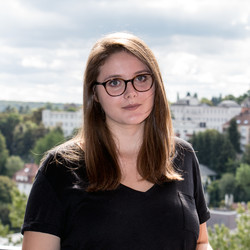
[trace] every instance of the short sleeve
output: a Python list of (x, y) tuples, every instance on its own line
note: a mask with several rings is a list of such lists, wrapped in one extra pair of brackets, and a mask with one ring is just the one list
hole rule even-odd
[(28, 199), (24, 221), (21, 231), (22, 235), (26, 231), (33, 231), (51, 234), (61, 237), (63, 225), (63, 207), (62, 203), (57, 194), (45, 175), (39, 170), (34, 183), (32, 187), (31, 192)]
[(200, 223), (201, 224), (207, 221), (210, 217), (210, 213), (208, 208), (206, 202), (204, 194), (203, 187), (201, 180), (201, 176), (200, 172), (199, 163), (195, 153), (193, 153), (193, 169), (194, 191), (194, 195), (196, 206), (197, 211)]

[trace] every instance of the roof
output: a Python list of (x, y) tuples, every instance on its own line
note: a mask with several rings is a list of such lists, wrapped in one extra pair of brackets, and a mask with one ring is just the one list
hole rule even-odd
[(250, 126), (250, 109), (246, 110), (235, 117), (235, 118), (237, 125), (244, 126)]
[(217, 174), (217, 173), (206, 166), (202, 164), (200, 164), (200, 171), (202, 176), (216, 176)]
[(31, 163), (27, 163), (24, 168), (20, 170), (15, 173), (13, 178), (16, 182), (31, 183), (33, 182), (33, 180), (37, 173), (39, 166), (37, 164)]
[(245, 99), (244, 100), (241, 104), (242, 107), (250, 108), (250, 96)]
[(234, 101), (232, 100), (225, 100), (221, 102), (217, 105), (220, 107), (240, 107), (240, 105)]

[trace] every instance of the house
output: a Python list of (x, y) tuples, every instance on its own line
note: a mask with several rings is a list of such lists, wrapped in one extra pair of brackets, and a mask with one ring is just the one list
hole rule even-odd
[(214, 180), (216, 179), (217, 173), (206, 166), (202, 164), (199, 164), (200, 169), (201, 179), (202, 185), (204, 189), (204, 193), (205, 197), (207, 203), (209, 203), (209, 194), (207, 192), (207, 188), (210, 183)]
[(65, 137), (70, 136), (74, 133), (74, 131), (82, 126), (82, 112), (81, 110), (75, 111), (54, 111), (46, 109), (42, 111), (42, 122), (46, 128), (50, 128), (61, 127), (63, 131)]
[(33, 182), (39, 168), (37, 164), (31, 163), (27, 163), (24, 168), (18, 171), (14, 174), (13, 179), (15, 182), (19, 191), (27, 195), (28, 196), (30, 192)]
[(175, 134), (185, 140), (189, 140), (191, 136), (195, 133), (202, 132), (208, 129), (214, 129), (222, 133), (223, 128), (223, 124), (230, 120), (241, 112), (241, 108), (240, 105), (233, 101), (227, 100), (223, 101), (216, 106), (210, 106), (204, 103), (200, 103), (200, 101), (195, 97), (187, 96), (181, 99), (171, 105), (171, 110), (173, 117), (173, 123)]
[[(240, 141), (241, 150), (244, 151), (247, 144), (250, 144), (250, 96), (243, 101), (241, 106), (242, 108), (240, 113), (233, 118), (235, 119), (237, 124), (238, 130), (241, 136)], [(223, 125), (223, 130), (225, 130), (229, 127), (230, 123), (230, 121), (229, 121)]]

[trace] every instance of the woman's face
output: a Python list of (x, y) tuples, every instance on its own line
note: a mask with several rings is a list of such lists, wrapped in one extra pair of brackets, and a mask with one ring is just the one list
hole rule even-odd
[[(96, 95), (96, 99), (101, 105), (105, 113), (106, 117), (106, 121), (108, 125), (138, 125), (142, 124), (152, 111), (153, 106), (154, 102), (154, 97), (155, 87), (153, 84), (152, 88), (145, 92), (139, 92), (134, 89), (131, 82), (128, 81), (126, 91), (122, 95), (114, 97), (110, 96), (102, 85), (96, 85), (95, 93)], [(140, 74), (144, 74), (150, 73), (149, 68), (136, 57), (128, 52), (117, 52), (108, 57), (104, 64), (100, 68), (100, 73), (97, 79), (98, 82), (104, 82), (114, 78), (118, 78), (126, 80), (131, 79)]]

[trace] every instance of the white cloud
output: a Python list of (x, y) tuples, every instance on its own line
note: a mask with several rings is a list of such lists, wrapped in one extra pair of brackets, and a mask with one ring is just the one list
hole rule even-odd
[(250, 56), (250, 4), (248, 0), (222, 0), (218, 1), (204, 0), (171, 1), (159, 0), (120, 1), (114, 0), (59, 1), (39, 0), (10, 1), (0, 1), (0, 99), (82, 102), (82, 76), (89, 51), (96, 39), (106, 33), (124, 30), (130, 31), (142, 37), (149, 45), (157, 56), (167, 89), (168, 96), (173, 102), (178, 91), (183, 96), (187, 91), (196, 92), (201, 96), (208, 96), (231, 93), (237, 95), (243, 94), (250, 86), (250, 70), (249, 66)]

